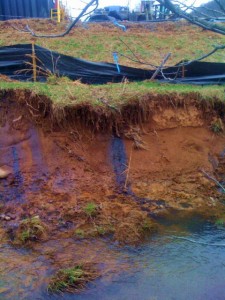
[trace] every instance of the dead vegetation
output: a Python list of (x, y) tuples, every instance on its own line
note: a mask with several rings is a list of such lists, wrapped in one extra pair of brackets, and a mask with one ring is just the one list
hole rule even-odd
[(132, 199), (128, 200), (125, 196), (120, 196), (118, 195), (116, 200), (103, 199), (99, 202), (87, 202), (89, 199), (82, 199), (81, 202), (82, 208), (76, 211), (70, 210), (65, 210), (63, 217), (65, 221), (70, 222), (76, 220), (76, 228), (71, 230), (71, 234), (77, 240), (96, 237), (110, 237), (122, 245), (128, 244), (132, 245), (136, 245), (140, 242), (145, 240), (145, 238), (157, 231), (157, 224), (150, 219), (147, 213), (140, 210), (137, 205), (133, 203)]

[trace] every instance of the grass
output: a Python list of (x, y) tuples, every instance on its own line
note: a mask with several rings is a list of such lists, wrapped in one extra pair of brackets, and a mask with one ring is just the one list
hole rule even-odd
[(51, 279), (48, 286), (48, 292), (51, 293), (55, 294), (56, 293), (69, 292), (71, 293), (76, 292), (84, 288), (87, 283), (97, 277), (96, 271), (89, 267), (80, 265), (78, 265), (71, 268), (64, 269), (60, 269)]
[(96, 226), (96, 230), (98, 234), (98, 235), (103, 236), (108, 232), (107, 229), (102, 226)]
[(34, 241), (42, 239), (45, 236), (46, 232), (46, 228), (42, 221), (40, 220), (39, 216), (33, 216), (35, 217), (28, 218), (21, 221), (19, 225), (18, 229), (16, 233), (16, 242), (19, 242), (23, 244), (27, 243), (29, 241)]
[(150, 231), (154, 231), (154, 226), (152, 222), (151, 223), (150, 219), (145, 219), (143, 222), (142, 226), (141, 226), (143, 231), (145, 232), (148, 231), (146, 232)]
[(217, 134), (218, 134), (224, 131), (224, 128), (222, 120), (219, 118), (218, 118), (212, 122), (210, 127), (213, 132)]
[[(182, 22), (178, 24), (169, 23), (163, 24), (136, 25), (128, 24), (128, 30), (124, 33), (110, 24), (104, 26), (100, 24), (91, 24), (87, 30), (81, 26), (76, 27), (69, 35), (63, 38), (49, 39), (36, 39), (35, 43), (46, 48), (57, 51), (61, 53), (93, 61), (100, 61), (113, 62), (112, 52), (115, 51), (134, 58), (132, 51), (140, 60), (158, 65), (166, 53), (170, 52), (173, 54), (167, 64), (173, 65), (178, 62), (185, 59), (192, 59), (201, 55), (211, 50), (213, 45), (218, 44), (225, 44), (225, 36), (220, 35), (210, 32), (204, 31), (194, 26), (188, 26), (186, 22)], [(141, 82), (110, 84), (94, 86), (85, 85), (77, 81), (73, 82), (66, 78), (58, 78), (53, 75), (49, 77), (48, 82), (44, 83), (12, 82), (5, 82), (4, 78), (0, 79), (0, 90), (11, 89), (30, 90), (36, 94), (47, 96), (52, 101), (55, 106), (75, 105), (83, 103), (88, 103), (95, 107), (104, 107), (107, 105), (102, 103), (102, 99), (106, 100), (107, 104), (115, 106), (120, 106), (129, 101), (141, 99), (145, 95), (150, 93), (153, 94), (165, 95), (173, 93), (181, 94), (198, 93), (200, 99), (212, 100), (216, 99), (224, 101), (224, 88), (216, 86), (202, 87), (198, 86), (182, 85), (162, 84), (151, 82)], [(14, 29), (5, 22), (0, 22), (0, 46), (8, 45), (18, 43), (31, 43), (32, 37), (28, 34), (19, 32)], [(35, 21), (29, 20), (30, 27), (37, 32), (59, 32), (63, 30), (66, 24), (62, 23), (58, 24), (44, 20)], [(137, 63), (121, 55), (119, 57), (119, 63), (124, 65), (141, 68), (151, 68), (150, 66)], [(209, 57), (206, 61), (224, 62), (223, 52), (218, 51), (215, 55)], [(22, 28), (27, 24), (24, 20), (11, 21), (15, 23), (17, 27)], [(125, 45), (122, 41), (129, 45), (130, 49)]]
[(115, 230), (112, 224), (101, 224), (101, 221), (99, 225), (97, 225), (89, 223), (89, 226), (83, 229), (79, 228), (75, 230), (74, 235), (76, 238), (80, 239), (93, 238), (102, 237), (106, 236), (110, 234), (113, 234)]
[[(153, 24), (135, 26), (131, 24), (126, 24), (128, 30), (123, 32), (111, 24), (107, 25), (95, 24), (88, 25), (88, 30), (81, 26), (74, 28), (71, 33), (63, 38), (48, 39), (44, 38), (35, 40), (36, 44), (64, 54), (78, 57), (84, 59), (95, 61), (100, 61), (113, 62), (112, 52), (116, 51), (134, 59), (131, 52), (126, 45), (121, 42), (120, 38), (124, 41), (141, 60), (150, 63), (159, 64), (166, 53), (171, 52), (172, 56), (168, 63), (174, 64), (184, 59), (192, 59), (211, 50), (213, 45), (225, 43), (225, 37), (221, 35), (206, 31), (202, 31), (202, 29), (191, 25), (187, 26), (186, 22), (183, 21), (178, 23), (155, 24), (153, 29)], [(2, 46), (20, 43), (30, 43), (33, 38), (30, 34), (22, 33), (14, 29), (4, 22), (0, 22), (0, 45)], [(51, 33), (62, 32), (67, 24), (58, 24), (44, 20), (35, 21), (29, 20), (30, 27), (37, 33)], [(123, 56), (120, 56), (120, 64), (139, 67), (141, 66)], [(210, 61), (223, 61), (223, 57), (222, 52), (218, 52), (206, 60)], [(22, 20), (11, 22), (15, 24), (20, 28), (24, 28), (26, 22)], [(142, 67), (148, 68), (148, 66), (142, 65)]]
[(87, 203), (85, 207), (83, 209), (85, 213), (88, 217), (94, 217), (97, 213), (97, 208), (98, 208), (96, 204), (92, 202), (88, 203)]
[(82, 239), (85, 238), (85, 234), (84, 230), (78, 228), (78, 229), (75, 230), (75, 236), (76, 236)]
[(215, 225), (218, 226), (224, 226), (225, 222), (224, 219), (218, 219), (215, 221)]
[[(178, 95), (184, 95), (192, 93), (195, 93), (199, 95), (199, 100), (203, 99), (208, 100), (214, 100), (225, 101), (224, 86), (203, 86), (205, 87), (186, 85), (182, 85), (162, 84), (154, 82), (136, 82), (123, 84), (123, 83), (100, 85), (86, 85), (63, 79), (58, 81), (57, 84), (22, 82), (8, 82), (0, 81), (0, 91), (11, 90), (29, 90), (38, 95), (42, 95), (46, 96), (57, 106), (62, 106), (69, 105), (73, 106), (84, 103), (88, 103), (96, 107), (96, 106), (105, 107), (106, 103), (117, 106), (123, 105), (133, 100), (140, 100), (145, 94), (162, 95), (167, 95), (176, 93)], [(105, 103), (101, 102), (104, 98)]]

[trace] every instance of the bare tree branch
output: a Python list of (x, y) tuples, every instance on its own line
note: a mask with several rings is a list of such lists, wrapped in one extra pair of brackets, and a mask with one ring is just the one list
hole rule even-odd
[(222, 12), (225, 13), (225, 9), (220, 0), (214, 0), (215, 2), (219, 7)]
[[(187, 5), (182, 2), (182, 0), (181, 1), (175, 0), (177, 1), (173, 1), (173, 3), (176, 3), (180, 5), (180, 8), (184, 8), (184, 12), (186, 12), (188, 9), (189, 11), (191, 10), (204, 17), (210, 19), (210, 17), (214, 17), (215, 19), (216, 15), (215, 14), (219, 14), (225, 17), (225, 13), (222, 11), (217, 10), (209, 8), (206, 6), (195, 7), (192, 3), (192, 5)], [(210, 15), (205, 12), (205, 13), (200, 10), (204, 9), (204, 11), (207, 11), (215, 15), (214, 16)]]
[[(196, 25), (204, 29), (212, 31), (220, 34), (225, 35), (225, 26), (224, 26), (220, 24), (216, 24), (202, 19), (181, 9), (182, 8), (178, 5), (175, 5), (173, 1), (171, 0), (158, 0), (158, 2), (165, 6), (168, 9), (175, 14), (185, 19), (191, 23)], [(185, 6), (184, 2), (181, 3)]]

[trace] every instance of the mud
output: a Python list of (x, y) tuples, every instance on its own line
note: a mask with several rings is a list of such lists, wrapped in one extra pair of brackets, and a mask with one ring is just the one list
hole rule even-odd
[[(193, 100), (189, 104), (174, 106), (174, 103), (162, 102), (160, 98), (150, 102), (145, 101), (139, 112), (135, 103), (123, 107), (122, 113), (116, 123), (119, 131), (113, 126), (112, 130), (96, 130), (95, 126), (84, 126), (85, 120), (76, 124), (75, 120), (66, 119), (68, 123), (60, 127), (58, 123), (52, 122), (51, 112), (46, 108), (50, 107), (50, 102), (38, 106), (31, 105), (38, 115), (38, 120), (21, 99), (17, 101), (7, 98), (1, 100), (0, 155), (0, 169), (8, 174), (0, 180), (0, 223), (5, 237), (10, 243), (18, 245), (17, 240), (22, 238), (17, 236), (22, 221), (38, 215), (46, 230), (45, 238), (38, 242), (46, 243), (53, 235), (56, 240), (72, 239), (76, 242), (106, 237), (123, 245), (128, 244), (136, 245), (160, 229), (157, 220), (176, 211), (196, 212), (208, 217), (216, 218), (224, 213), (223, 196), (215, 183), (204, 175), (203, 171), (223, 182), (225, 138), (223, 132), (212, 132), (212, 124), (219, 120), (223, 122), (224, 107), (220, 104), (209, 107), (201, 105)], [(37, 240), (28, 239), (24, 246), (38, 249)], [(94, 204), (94, 211), (87, 210), (90, 205)], [(45, 101), (39, 99), (39, 104)], [(127, 123), (123, 122), (127, 116)], [(120, 125), (118, 120), (122, 120)]]

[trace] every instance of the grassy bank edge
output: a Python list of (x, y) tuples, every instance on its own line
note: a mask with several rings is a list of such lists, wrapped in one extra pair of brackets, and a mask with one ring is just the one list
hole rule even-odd
[(17, 82), (12, 82), (0, 81), (0, 91), (11, 90), (28, 90), (40, 96), (46, 96), (52, 101), (54, 105), (61, 106), (74, 106), (78, 104), (87, 103), (93, 106), (100, 106), (111, 105), (118, 106), (123, 105), (130, 101), (142, 99), (144, 95), (148, 94), (157, 95), (171, 95), (176, 94), (176, 96), (183, 96), (194, 93), (199, 100), (204, 100), (213, 101), (215, 100), (224, 102), (225, 100), (224, 86), (200, 86), (171, 84), (163, 84), (147, 81), (130, 83), (126, 81), (122, 83), (101, 85), (87, 85), (83, 84), (79, 81), (71, 81), (66, 78), (60, 78), (47, 83)]

